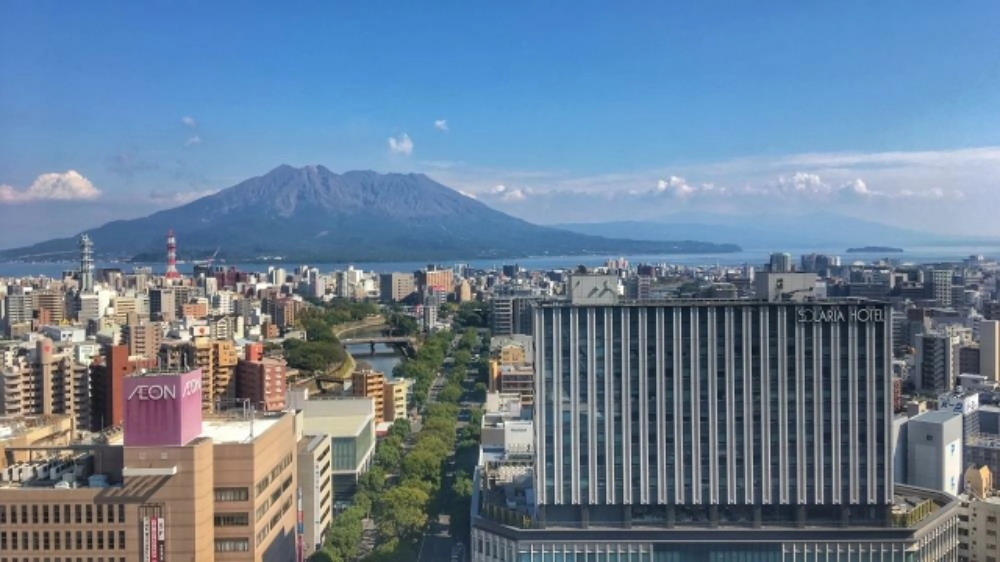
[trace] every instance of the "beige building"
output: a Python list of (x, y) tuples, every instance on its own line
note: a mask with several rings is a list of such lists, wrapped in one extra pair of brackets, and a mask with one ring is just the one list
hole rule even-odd
[(122, 343), (128, 346), (130, 356), (140, 356), (150, 358), (155, 358), (159, 350), (163, 337), (163, 331), (162, 324), (158, 322), (141, 321), (134, 323), (127, 323), (121, 327)]
[(407, 416), (407, 398), (410, 391), (411, 381), (406, 379), (395, 379), (384, 383), (384, 422), (393, 422), (399, 419), (405, 419)]
[(963, 498), (963, 511), (960, 515), (960, 529), (959, 559), (971, 562), (995, 562), (1000, 559), (1000, 497), (996, 496), (993, 484), (993, 477), (988, 467), (969, 467), (965, 473), (965, 491), (967, 496)]
[(325, 533), (332, 521), (333, 509), (332, 452), (332, 438), (326, 434), (301, 437), (298, 444), (298, 484), (303, 493), (303, 553), (306, 558), (322, 546)]
[(33, 351), (25, 356), (18, 356), (10, 367), (0, 367), (0, 416), (23, 416), (64, 414), (74, 416), (78, 428), (89, 427), (90, 419), (89, 387), (86, 366), (75, 362), (72, 346), (58, 346), (46, 338), (39, 338)]
[(79, 445), (67, 450), (36, 449), (34, 463), (19, 465), (16, 476), (8, 466), (0, 475), (0, 562), (31, 560), (110, 562), (161, 560), (220, 561), (293, 560), (295, 555), (298, 433), (295, 414), (287, 413), (243, 418), (205, 418), (201, 436), (181, 446), (129, 447), (113, 444)]

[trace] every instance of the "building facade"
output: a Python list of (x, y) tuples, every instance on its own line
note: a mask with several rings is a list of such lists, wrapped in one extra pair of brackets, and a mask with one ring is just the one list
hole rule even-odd
[(802, 303), (754, 301), (665, 301), (619, 302), (596, 287), (596, 303), (586, 298), (540, 305), (535, 314), (535, 358), (534, 453), (527, 458), (485, 459), (476, 479), (471, 545), (472, 561), (516, 560), (526, 562), (572, 558), (598, 562), (623, 560), (649, 562), (918, 561), (955, 560), (958, 542), (958, 501), (945, 493), (893, 485), (891, 429), (891, 332), (888, 305), (858, 300)]
[(656, 506), (663, 511), (683, 506), (712, 519), (735, 518), (761, 519), (763, 506), (770, 506), (791, 522), (811, 519), (885, 521), (892, 505), (890, 419), (891, 379), (891, 338), (888, 332), (889, 307), (873, 303), (855, 304), (790, 305), (735, 301), (727, 304), (694, 302), (653, 305), (597, 306), (541, 305), (536, 316), (536, 364), (540, 375), (536, 383), (537, 497), (548, 519), (571, 522), (605, 511), (604, 517), (620, 517), (624, 505)]

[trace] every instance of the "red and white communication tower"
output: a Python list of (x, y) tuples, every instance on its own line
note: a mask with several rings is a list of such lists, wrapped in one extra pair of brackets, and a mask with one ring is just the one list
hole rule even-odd
[(176, 266), (176, 242), (173, 230), (169, 229), (167, 236), (167, 266), (165, 276), (168, 279), (178, 279), (181, 277)]

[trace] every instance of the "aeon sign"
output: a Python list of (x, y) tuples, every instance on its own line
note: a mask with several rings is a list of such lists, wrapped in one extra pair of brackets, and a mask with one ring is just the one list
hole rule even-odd
[(200, 369), (184, 373), (145, 374), (125, 378), (122, 393), (124, 404), (124, 441), (126, 446), (173, 446), (186, 444), (199, 435), (202, 428), (202, 375)]
[[(173, 400), (177, 398), (178, 392), (177, 384), (138, 384), (132, 390), (128, 396), (129, 401), (136, 400), (147, 401)], [(182, 386), (181, 393), (182, 398), (200, 393), (202, 387), (200, 379), (186, 381)]]

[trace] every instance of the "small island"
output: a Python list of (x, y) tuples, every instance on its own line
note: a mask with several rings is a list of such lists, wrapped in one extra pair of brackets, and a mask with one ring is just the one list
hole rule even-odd
[(885, 246), (864, 246), (862, 247), (848, 248), (846, 253), (902, 253), (905, 251), (901, 248)]

